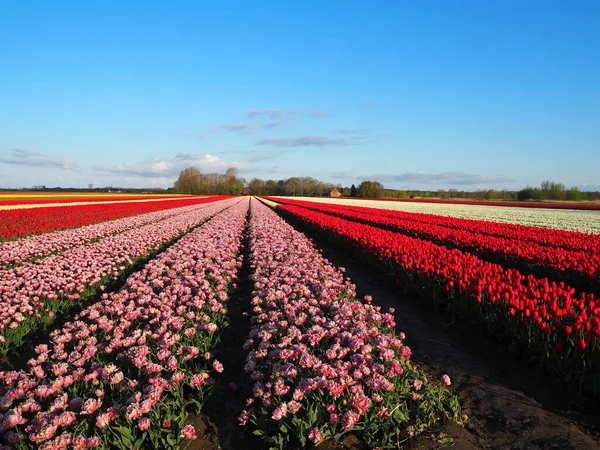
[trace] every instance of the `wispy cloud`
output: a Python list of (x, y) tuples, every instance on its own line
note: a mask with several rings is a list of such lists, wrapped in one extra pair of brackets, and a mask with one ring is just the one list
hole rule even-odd
[(228, 162), (216, 155), (208, 154), (203, 155), (184, 152), (179, 152), (173, 158), (149, 159), (142, 161), (130, 163), (124, 163), (108, 165), (95, 165), (92, 170), (120, 175), (134, 176), (153, 179), (154, 178), (167, 178), (172, 179), (177, 176), (184, 168), (192, 166), (196, 167), (203, 172), (209, 172), (220, 171), (230, 167), (241, 167), (242, 165), (236, 162)]
[(334, 114), (330, 112), (322, 110), (310, 108), (293, 108), (289, 109), (279, 108), (272, 108), (268, 109), (256, 109), (246, 111), (246, 117), (256, 119), (264, 118), (268, 119), (268, 123), (264, 124), (264, 128), (268, 129), (276, 127), (292, 121), (302, 116), (312, 118), (329, 118), (334, 116)]
[(261, 117), (265, 116), (271, 120), (279, 120), (288, 116), (296, 110), (292, 109), (278, 109), (273, 108), (269, 109), (258, 109), (250, 110), (246, 111), (246, 116), (252, 118)]
[(153, 178), (160, 176), (172, 176), (177, 172), (173, 164), (169, 161), (155, 159), (132, 163), (125, 163), (117, 164), (99, 165), (93, 166), (93, 170), (117, 174), (136, 176)]
[(205, 140), (207, 135), (194, 133), (190, 133), (183, 136), (189, 139), (200, 140)]
[(367, 135), (371, 133), (371, 130), (366, 128), (345, 128), (343, 129), (336, 129), (332, 131), (334, 134), (349, 135)]
[(295, 110), (291, 109), (257, 109), (245, 111), (248, 118), (266, 118), (270, 121), (263, 126), (266, 128), (273, 128), (281, 125), (291, 121), (293, 117)]
[(309, 109), (305, 110), (304, 109), (306, 117), (317, 118), (328, 118), (336, 116), (332, 113), (327, 111), (320, 110)]
[(252, 150), (246, 151), (222, 151), (217, 153), (218, 155), (237, 154), (242, 155), (246, 158), (243, 160), (250, 162), (255, 162), (267, 160), (275, 159), (283, 155), (279, 152), (268, 152)]
[(353, 176), (352, 172), (344, 171), (340, 171), (336, 172), (331, 172), (330, 174), (331, 178), (336, 179), (347, 179), (352, 177)]
[(268, 138), (262, 139), (256, 142), (255, 145), (260, 145), (282, 147), (302, 147), (313, 146), (317, 147), (332, 146), (346, 146), (356, 144), (356, 142), (348, 139), (330, 139), (325, 137), (307, 136), (302, 137), (288, 138)]
[(275, 165), (267, 167), (251, 168), (248, 169), (248, 172), (254, 175), (269, 175), (289, 173), (289, 171), (282, 170), (279, 166)]
[(25, 149), (18, 148), (10, 151), (11, 154), (7, 156), (0, 156), (0, 163), (42, 168), (51, 168), (67, 170), (79, 170), (80, 166), (78, 162), (68, 158), (58, 158), (46, 155), (42, 153), (32, 151)]
[(365, 176), (362, 175), (355, 178), (359, 180), (364, 180), (368, 179), (381, 181), (414, 183), (428, 185), (473, 185), (503, 183), (509, 183), (515, 181), (505, 176), (487, 176), (475, 174), (456, 172), (442, 172), (438, 173), (428, 172), (420, 172), (407, 172), (395, 175), (391, 174), (376, 174)]
[(364, 102), (358, 104), (358, 107), (364, 109), (374, 109), (379, 107), (379, 104), (375, 102)]
[(216, 132), (223, 131), (231, 132), (240, 134), (244, 135), (253, 132), (256, 127), (256, 124), (246, 123), (240, 124), (219, 124), (214, 126), (212, 130)]
[(600, 182), (595, 182), (597, 183), (591, 182), (584, 182), (581, 186), (586, 189), (596, 189), (600, 188)]
[(254, 153), (249, 153), (247, 160), (250, 162), (256, 162), (270, 160), (278, 158), (280, 155), (275, 153), (261, 152), (258, 152)]

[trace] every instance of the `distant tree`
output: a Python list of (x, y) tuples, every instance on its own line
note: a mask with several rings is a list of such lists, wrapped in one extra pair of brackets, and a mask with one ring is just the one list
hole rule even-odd
[(492, 190), (489, 190), (485, 192), (484, 197), (487, 200), (493, 200), (497, 198), (497, 194), (496, 191)]
[(350, 190), (350, 197), (357, 197), (357, 189), (355, 185), (356, 184), (352, 184)]
[(277, 182), (273, 180), (267, 180), (264, 185), (264, 194), (267, 195), (277, 195), (278, 193), (278, 189)]
[(383, 197), (384, 192), (384, 188), (382, 184), (376, 181), (363, 181), (358, 188), (358, 197), (365, 198), (379, 198)]
[(292, 177), (285, 180), (284, 185), (285, 194), (291, 196), (297, 196), (302, 194), (302, 188), (300, 179), (297, 177)]
[(577, 187), (574, 187), (566, 191), (566, 199), (572, 201), (576, 201), (587, 200), (588, 198), (586, 194), (586, 193), (580, 191)]
[(562, 200), (566, 198), (565, 185), (561, 183), (547, 180), (546, 180), (541, 183), (541, 193), (543, 199)]
[(520, 201), (530, 200), (537, 199), (540, 197), (539, 189), (531, 187), (532, 186), (527, 185), (526, 188), (520, 190), (517, 194), (517, 199)]
[(248, 184), (248, 189), (249, 187), (250, 194), (258, 196), (264, 195), (266, 194), (265, 190), (266, 184), (264, 180), (253, 178)]
[(278, 180), (277, 183), (277, 189), (276, 191), (277, 195), (286, 195), (286, 180)]
[(242, 194), (244, 187), (245, 182), (243, 178), (239, 177), (239, 170), (236, 168), (228, 168), (224, 176), (221, 184), (223, 185), (223, 193), (231, 195), (238, 195)]
[(202, 174), (197, 168), (193, 167), (188, 167), (180, 172), (179, 178), (175, 181), (174, 188), (174, 192), (180, 194), (197, 194), (201, 193), (202, 189)]

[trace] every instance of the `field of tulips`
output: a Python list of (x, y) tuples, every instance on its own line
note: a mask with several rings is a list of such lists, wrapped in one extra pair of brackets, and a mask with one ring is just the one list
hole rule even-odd
[[(521, 238), (532, 234), (535, 239), (539, 228), (527, 227), (513, 228), (502, 237), (501, 230), (497, 230), (495, 235), (482, 231), (487, 229), (487, 222), (483, 222), (439, 216), (435, 218), (429, 215), (380, 210), (375, 208), (352, 208), (339, 205), (329, 205), (303, 201), (280, 199), (280, 203), (287, 205), (294, 205), (391, 230), (417, 238), (433, 242), (448, 248), (454, 248), (471, 253), (483, 259), (517, 269), (523, 273), (546, 277), (596, 294), (600, 293), (600, 236), (557, 230), (553, 230), (558, 237), (558, 246), (553, 243), (547, 232), (544, 242), (539, 244), (532, 240)], [(580, 250), (564, 249), (560, 244), (584, 248)]]
[[(0, 268), (19, 265), (25, 262), (55, 254), (77, 246), (96, 241), (108, 236), (117, 234), (171, 217), (175, 216), (181, 213), (185, 207), (165, 209), (149, 213), (143, 213), (128, 217), (70, 229), (40, 234), (23, 239), (0, 242)], [(208, 203), (209, 199), (204, 199), (199, 204)], [(211, 202), (217, 199), (210, 199)]]
[(187, 198), (166, 200), (160, 199), (120, 203), (106, 202), (92, 202), (86, 205), (72, 205), (65, 203), (58, 206), (52, 206), (29, 209), (0, 209), (0, 241), (15, 239), (30, 235), (77, 227), (134, 215), (209, 202), (219, 199), (215, 197), (204, 198), (200, 197), (189, 197)]
[[(231, 350), (247, 354), (244, 376), (254, 384), (244, 410), (237, 411), (242, 428), (261, 436), (269, 448), (308, 447), (352, 433), (370, 447), (393, 448), (445, 420), (463, 421), (457, 398), (449, 390), (449, 375), (433, 380), (411, 362), (411, 350), (395, 332), (394, 311), (384, 312), (368, 298), (357, 299), (354, 286), (342, 271), (325, 260), (310, 241), (260, 202), (234, 198), (150, 213), (4, 243), (4, 268), (0, 270), (1, 351), (7, 355), (0, 372), (0, 449), (178, 448), (197, 436), (191, 417), (200, 413), (224, 366), (213, 356), (223, 328), (228, 325), (228, 300), (236, 288), (236, 279), (246, 252), (253, 283), (249, 334), (245, 345)], [(31, 350), (30, 360), (9, 362), (25, 343)], [(45, 336), (32, 334), (59, 317), (63, 318)]]
[(25, 336), (54, 321), (55, 316), (71, 309), (74, 303), (82, 304), (95, 296), (107, 284), (115, 282), (143, 258), (149, 258), (162, 247), (239, 200), (233, 199), (217, 202), (183, 208), (177, 215), (157, 220), (148, 224), (106, 237), (97, 241), (72, 248), (61, 253), (48, 256), (7, 269), (0, 269), (0, 354), (6, 354), (11, 348), (21, 345)]
[[(266, 437), (273, 447), (284, 448), (291, 442), (302, 447), (329, 439), (339, 440), (346, 432), (355, 431), (370, 448), (382, 446), (395, 448), (402, 442), (448, 415), (460, 421), (460, 408), (456, 399), (442, 386), (429, 383), (425, 375), (410, 363), (411, 349), (403, 344), (404, 334), (395, 335), (393, 310), (385, 314), (366, 297), (364, 302), (357, 299), (353, 286), (341, 271), (324, 259), (307, 237), (296, 231), (265, 206), (253, 201), (250, 220), (250, 260), (254, 279), (252, 330), (244, 348), (250, 351), (245, 369), (254, 383), (253, 394), (239, 420), (244, 424), (250, 422), (256, 433)], [(443, 379), (449, 386), (450, 380), (446, 374)]]
[[(464, 386), (447, 366), (417, 367), (406, 337), (397, 326), (394, 307), (384, 311), (369, 294), (360, 299), (344, 268), (333, 265), (301, 230), (305, 229), (360, 256), (359, 260), (395, 277), (397, 289), (430, 299), (438, 308), (478, 325), (478, 332), (542, 364), (584, 396), (597, 398), (600, 391), (600, 301), (595, 290), (574, 289), (568, 280), (598, 283), (600, 244), (595, 235), (425, 214), (273, 198), (264, 201), (219, 196), (162, 202), (162, 207), (124, 216), (0, 243), (0, 449), (181, 449), (197, 439), (199, 418), (206, 416), (224, 394), (236, 392), (235, 415), (226, 407), (226, 415), (241, 437), (260, 436), (266, 449), (310, 448), (354, 439), (352, 448), (400, 448), (418, 436), (444, 445), (454, 442), (444, 427), (470, 424), (450, 377)], [(58, 207), (71, 213), (62, 222), (76, 224), (79, 210), (88, 206)], [(226, 352), (237, 352), (236, 375), (220, 374), (233, 363)], [(106, 201), (97, 217), (109, 217), (116, 205)], [(238, 327), (235, 346), (225, 327)], [(232, 313), (243, 302), (247, 312)], [(536, 275), (542, 270), (557, 281)]]
[(456, 249), (450, 249), (425, 240), (297, 206), (281, 205), (276, 209), (286, 217), (299, 220), (358, 252), (379, 268), (393, 271), (405, 289), (422, 293), (458, 314), (473, 319), (496, 338), (502, 337), (507, 345), (516, 346), (534, 360), (540, 361), (553, 372), (560, 374), (578, 390), (597, 397), (600, 387), (600, 303), (592, 293), (578, 292), (561, 282), (556, 283), (544, 278), (538, 278), (482, 260), (476, 256)]
[[(600, 234), (600, 210), (570, 210), (539, 208), (525, 208), (505, 206), (492, 206), (467, 204), (429, 203), (413, 201), (407, 202), (376, 200), (324, 198), (310, 198), (312, 202), (337, 204), (349, 206), (368, 207), (396, 211), (400, 211), (458, 218), (463, 219), (471, 219), (546, 228)], [(307, 199), (298, 196), (297, 200)]]
[(184, 237), (129, 278), (123, 288), (116, 293), (104, 294), (101, 300), (87, 308), (65, 325), (51, 333), (49, 343), (36, 346), (37, 356), (28, 362), (29, 369), (0, 372), (0, 440), (6, 444), (3, 448), (34, 449), (137, 448), (176, 449), (184, 439), (195, 439), (195, 427), (185, 423), (189, 412), (199, 411), (216, 374), (223, 370), (222, 364), (211, 355), (221, 328), (226, 324), (226, 301), (241, 262), (240, 250), (248, 205), (247, 200), (226, 201), (227, 209)]

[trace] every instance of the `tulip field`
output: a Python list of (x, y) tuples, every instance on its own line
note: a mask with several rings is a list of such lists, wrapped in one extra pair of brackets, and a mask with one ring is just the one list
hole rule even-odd
[[(373, 264), (385, 270), (391, 270), (407, 290), (422, 292), (458, 315), (476, 320), (487, 332), (511, 344), (518, 343), (519, 350), (565, 379), (575, 391), (584, 392), (598, 400), (600, 389), (600, 234), (595, 234), (498, 223), (357, 206), (334, 204), (278, 198), (270, 198), (280, 204), (276, 209), (283, 215), (310, 225), (343, 245), (357, 250)], [(594, 216), (600, 226), (600, 212)]]
[[(192, 446), (202, 438), (193, 418), (209, 415), (214, 392), (241, 390), (245, 400), (230, 420), (242, 436), (258, 438), (263, 448), (292, 449), (337, 445), (351, 435), (357, 442), (353, 448), (397, 448), (431, 438), (440, 445), (454, 442), (443, 433), (446, 425), (469, 428), (469, 421), (452, 381), (453, 373), (416, 365), (394, 308), (383, 310), (376, 297), (360, 296), (344, 268), (331, 263), (307, 233), (314, 233), (345, 253), (357, 255), (360, 263), (392, 276), (403, 294), (416, 293), (462, 319), (476, 324), (481, 335), (493, 335), (565, 382), (571, 393), (600, 399), (600, 233), (600, 211), (577, 211), (561, 229), (559, 221), (544, 227), (495, 220), (498, 210), (482, 221), (482, 211), (456, 214), (427, 211), (408, 211), (380, 206), (405, 203), (346, 200), (236, 197), (98, 196), (94, 198), (20, 198), (0, 200), (0, 449), (178, 449)], [(241, 325), (232, 321), (232, 305), (246, 302), (243, 316), (248, 332), (241, 343), (224, 342), (225, 329)], [(222, 348), (242, 356), (244, 368), (235, 375), (236, 383), (224, 386), (223, 376), (229, 369)], [(578, 214), (587, 214), (580, 231), (573, 231)]]

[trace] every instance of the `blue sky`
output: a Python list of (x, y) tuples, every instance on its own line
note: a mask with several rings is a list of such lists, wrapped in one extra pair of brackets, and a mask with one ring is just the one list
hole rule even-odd
[(227, 167), (238, 166), (241, 176), (279, 179), (294, 176), (309, 176), (347, 186), (365, 179), (378, 179), (388, 188), (439, 189), (519, 188), (548, 179), (585, 189), (600, 190), (600, 2), (594, 1), (327, 1), (276, 2), (130, 1), (30, 1), (0, 2), (0, 187), (46, 186), (171, 186), (181, 169), (193, 165), (205, 172), (224, 172)]

